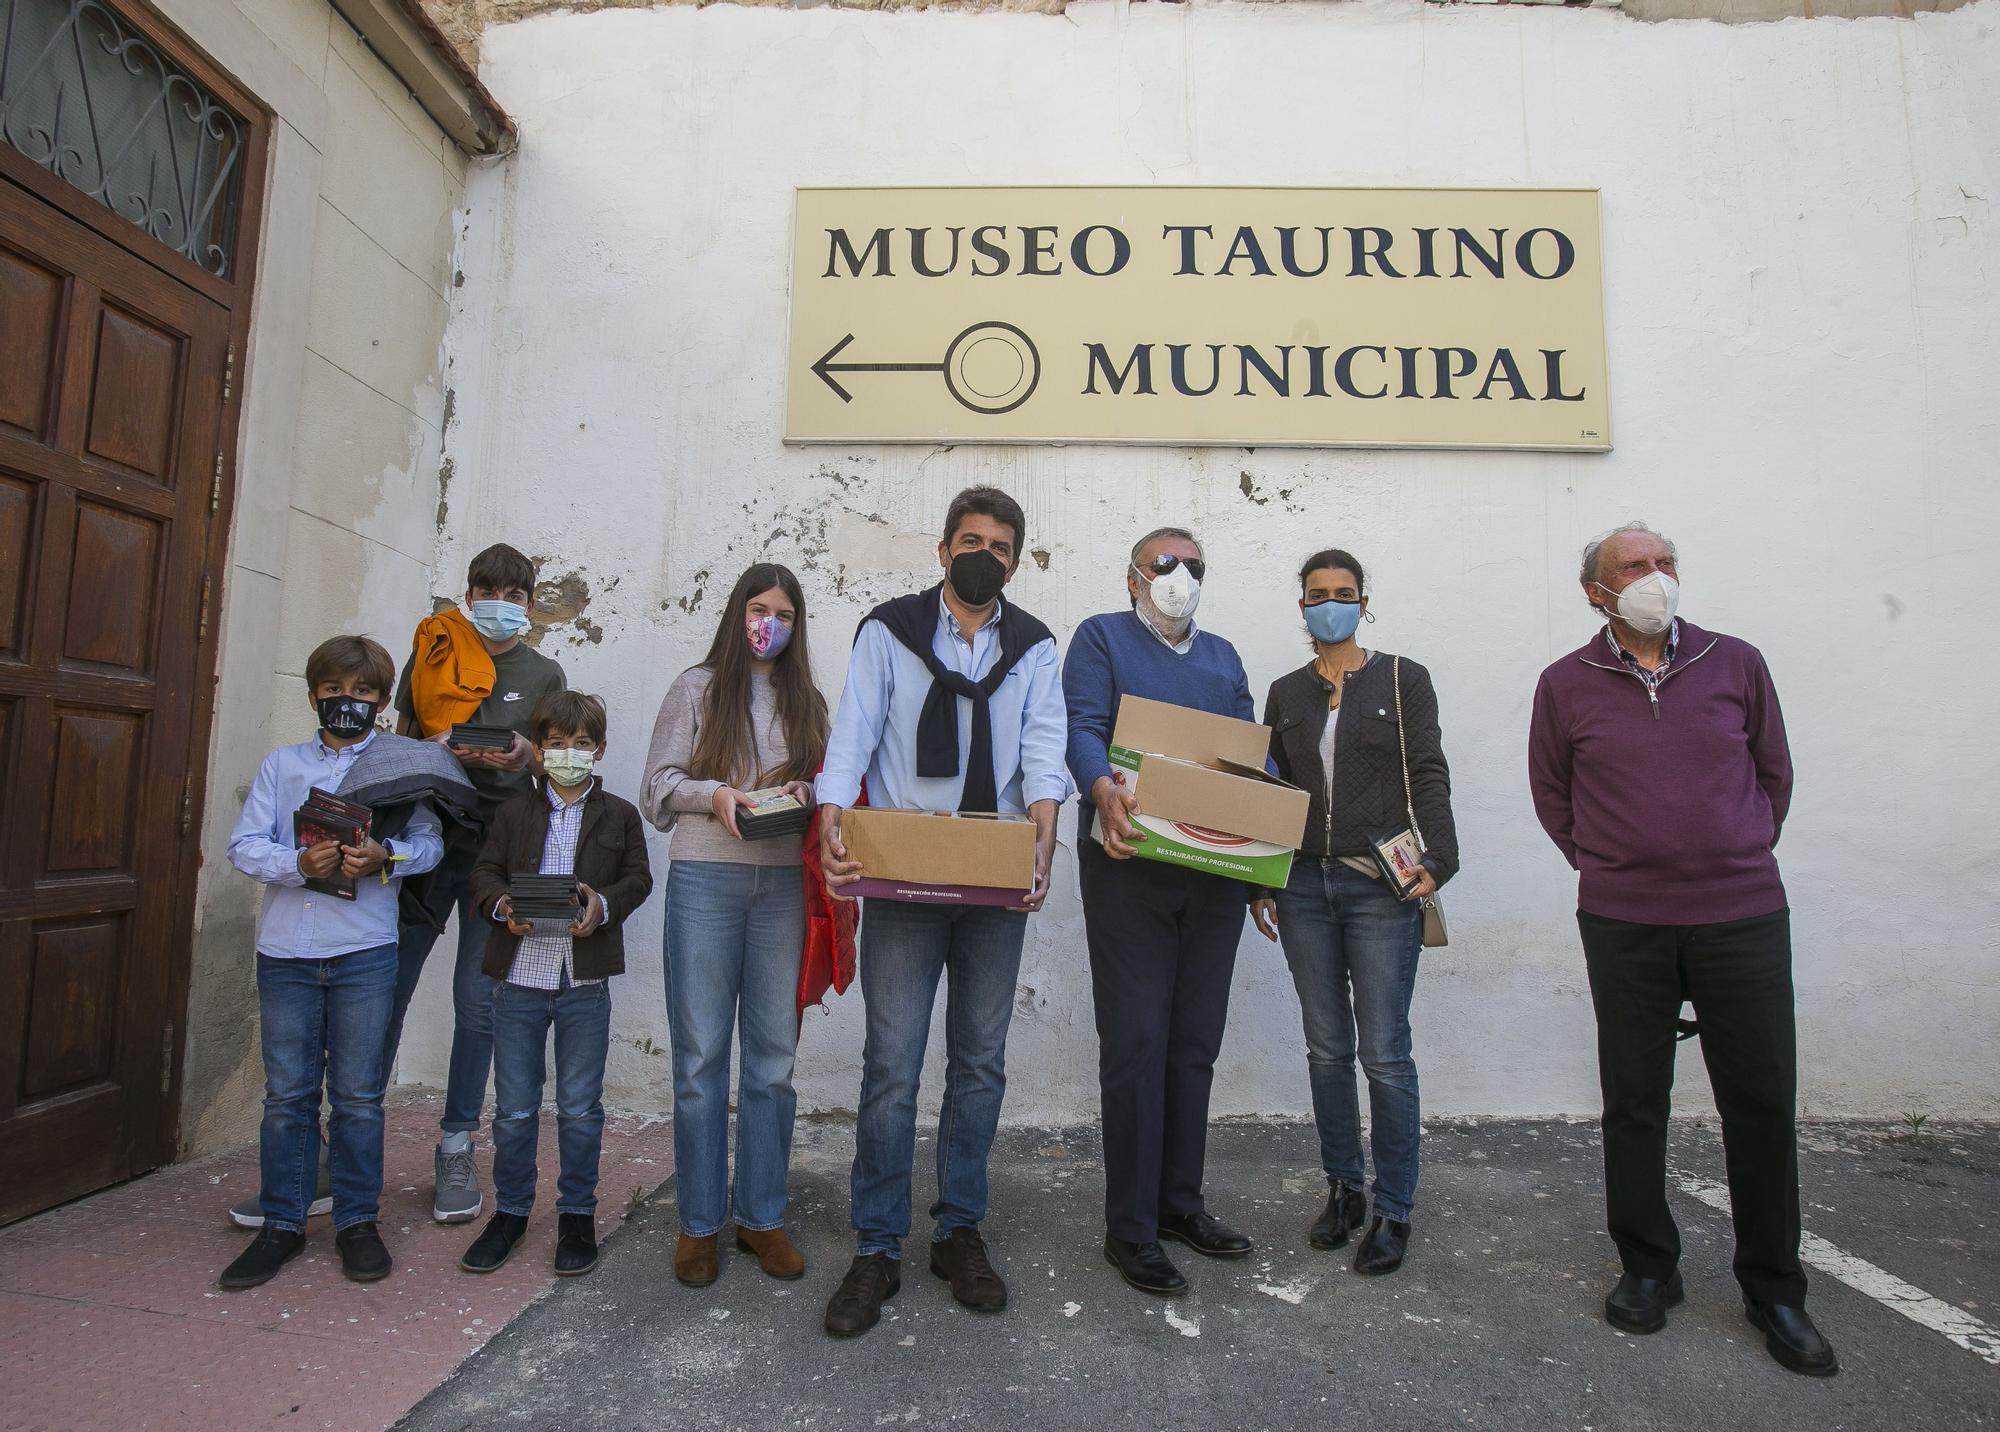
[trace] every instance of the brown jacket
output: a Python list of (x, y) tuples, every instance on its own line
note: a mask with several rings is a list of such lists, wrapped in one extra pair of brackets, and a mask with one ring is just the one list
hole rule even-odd
[[(624, 973), (623, 922), (643, 904), (653, 888), (645, 838), (638, 811), (630, 802), (609, 793), (595, 776), (588, 792), (574, 859), (575, 878), (606, 898), (610, 918), (589, 936), (574, 941), (572, 960), (576, 979), (593, 980)], [(490, 924), (482, 970), (488, 976), (504, 980), (511, 968), (521, 940), (493, 915), (513, 873), (540, 873), (550, 814), (545, 781), (537, 777), (535, 788), (500, 805), (470, 878), (470, 896), (477, 913)]]

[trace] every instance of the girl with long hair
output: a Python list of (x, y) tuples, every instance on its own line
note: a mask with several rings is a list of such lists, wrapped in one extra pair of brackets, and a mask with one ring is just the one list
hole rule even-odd
[[(643, 780), (642, 808), (649, 821), (672, 836), (666, 890), (665, 975), (674, 1080), (674, 1125), (680, 1230), (674, 1269), (682, 1282), (702, 1287), (718, 1277), (717, 1242), (726, 1222), (733, 1219), (736, 1245), (756, 1255), (765, 1273), (787, 1279), (803, 1275), (803, 1258), (784, 1228), (795, 1097), (792, 1080), (797, 1034), (797, 992), (807, 916), (799, 838), (745, 839), (737, 816), (755, 803), (749, 793), (780, 788), (809, 810), (828, 735), (828, 710), (809, 667), (806, 602), (796, 575), (780, 564), (750, 565), (734, 585), (705, 659), (676, 678), (660, 707)], [(729, 1181), (729, 1082), (733, 1030), (741, 1030), (734, 1192)]]

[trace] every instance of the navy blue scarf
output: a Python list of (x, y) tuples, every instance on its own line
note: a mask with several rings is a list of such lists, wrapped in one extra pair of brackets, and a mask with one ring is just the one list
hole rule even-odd
[(1002, 603), (998, 625), (999, 655), (992, 669), (977, 683), (950, 669), (936, 656), (933, 647), (942, 595), (942, 583), (925, 591), (893, 599), (876, 607), (863, 621), (877, 620), (925, 665), (934, 679), (919, 718), (917, 745), (917, 776), (950, 778), (961, 771), (956, 702), (962, 698), (973, 702), (970, 747), (959, 811), (990, 813), (997, 811), (997, 790), (992, 750), (990, 698), (1022, 656), (1053, 635), (1044, 624), (1010, 603)]

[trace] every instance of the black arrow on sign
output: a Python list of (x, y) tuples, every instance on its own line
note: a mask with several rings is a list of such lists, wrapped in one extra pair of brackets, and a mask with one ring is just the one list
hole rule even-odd
[(844, 402), (852, 402), (852, 395), (832, 374), (839, 372), (943, 372), (945, 366), (942, 362), (924, 363), (837, 363), (833, 361), (854, 339), (854, 335), (850, 333), (837, 342), (818, 360), (811, 366), (811, 370)]

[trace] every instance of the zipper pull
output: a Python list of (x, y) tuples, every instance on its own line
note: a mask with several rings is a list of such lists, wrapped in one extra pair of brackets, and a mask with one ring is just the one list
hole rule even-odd
[(1652, 717), (1656, 721), (1660, 719), (1660, 706), (1657, 694), (1657, 688), (1649, 683), (1648, 692)]

